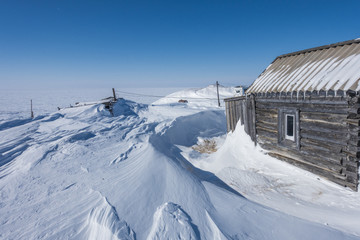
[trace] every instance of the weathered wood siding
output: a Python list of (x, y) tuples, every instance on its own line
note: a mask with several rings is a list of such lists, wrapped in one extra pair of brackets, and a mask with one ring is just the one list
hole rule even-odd
[(227, 132), (234, 131), (236, 127), (238, 121), (241, 119), (241, 125), (245, 124), (244, 123), (245, 114), (244, 112), (246, 100), (245, 97), (233, 97), (235, 98), (231, 98), (225, 99), (226, 118), (227, 122)]
[[(233, 98), (226, 102), (227, 106), (226, 111), (228, 122), (228, 131), (235, 129), (237, 120), (244, 123), (246, 132), (251, 136), (254, 142), (258, 142), (263, 148), (268, 150), (270, 155), (327, 178), (332, 181), (341, 185), (357, 190), (359, 177), (358, 173), (360, 153), (360, 104), (359, 95), (353, 92), (345, 94), (343, 92), (315, 93), (308, 92), (304, 93), (288, 93), (258, 94), (253, 98)], [(297, 111), (298, 117), (298, 123), (297, 142), (293, 142), (289, 140), (284, 140), (280, 143), (279, 132), (279, 114), (282, 109), (292, 109)], [(237, 115), (233, 112), (240, 112), (244, 114)], [(255, 106), (253, 112), (251, 111), (253, 103)], [(241, 104), (232, 103), (237, 101)]]
[(256, 143), (256, 131), (255, 122), (256, 124), (255, 117), (255, 98), (253, 95), (248, 97), (237, 97), (225, 99), (226, 114), (227, 122), (227, 131), (229, 132), (235, 130), (236, 126), (239, 121), (241, 125), (244, 125), (245, 132), (250, 135), (251, 139)]

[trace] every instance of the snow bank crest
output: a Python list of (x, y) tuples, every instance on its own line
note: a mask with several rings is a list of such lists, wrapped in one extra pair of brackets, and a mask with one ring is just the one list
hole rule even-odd
[(186, 240), (195, 239), (200, 239), (200, 238), (197, 226), (192, 224), (190, 216), (182, 210), (180, 206), (171, 202), (167, 202), (160, 206), (156, 211), (153, 218), (153, 224), (151, 228), (150, 232), (147, 238), (148, 240), (159, 239), (188, 239)]
[(113, 108), (113, 112), (114, 116), (118, 116), (122, 115), (127, 116), (137, 116), (137, 115), (139, 111), (147, 109), (147, 105), (138, 103), (128, 100), (122, 99), (118, 99), (117, 102), (114, 103)]
[(122, 220), (120, 220), (114, 207), (110, 205), (106, 198), (103, 198), (101, 205), (96, 207), (92, 209), (89, 215), (85, 224), (85, 232), (87, 236), (87, 239), (102, 240), (102, 239), (106, 240), (110, 239), (117, 240), (119, 239), (124, 240), (135, 240), (135, 234), (130, 228), (126, 222)]
[[(214, 107), (218, 108), (217, 91), (216, 85), (210, 85), (204, 88), (194, 89), (187, 89), (170, 94), (154, 102), (153, 101), (153, 105), (160, 105), (181, 106), (193, 108), (205, 108), (209, 107), (213, 108)], [(219, 86), (219, 96), (221, 100), (225, 98), (231, 97), (235, 96), (236, 92), (234, 87), (229, 87)], [(189, 101), (186, 103), (179, 103), (179, 100), (184, 100)]]
[(227, 239), (218, 227), (210, 216), (208, 212), (206, 210), (206, 215), (208, 220), (211, 231), (213, 234), (213, 239), (224, 240), (226, 240)]

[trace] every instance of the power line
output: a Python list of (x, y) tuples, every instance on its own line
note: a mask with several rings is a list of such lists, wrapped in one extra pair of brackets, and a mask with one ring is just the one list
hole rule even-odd
[[(135, 96), (151, 97), (156, 98), (175, 99), (180, 99), (182, 98), (196, 100), (218, 100), (218, 98), (214, 98), (198, 97), (197, 98), (191, 97), (180, 97), (182, 96), (174, 97), (162, 95), (157, 95), (145, 94), (130, 92), (116, 90), (116, 93), (121, 93), (126, 95)], [(58, 107), (58, 110), (67, 108), (71, 108), (87, 106), (94, 105), (102, 103), (101, 101), (97, 102), (89, 103), (84, 103), (80, 105), (73, 105), (75, 106), (70, 105), (70, 107), (64, 107), (62, 108)], [(113, 90), (113, 94), (115, 94), (114, 89)], [(222, 100), (224, 100), (224, 98), (219, 98)], [(103, 100), (105, 100), (104, 98)], [(115, 96), (114, 97), (115, 99)]]
[[(182, 98), (181, 96), (175, 97), (166, 96), (162, 95), (156, 95), (144, 94), (129, 92), (122, 91), (116, 90), (117, 93), (127, 94), (128, 95), (139, 96), (150, 97), (159, 98), (176, 99)], [(196, 98), (192, 97), (185, 97), (183, 98), (197, 100), (201, 99), (208, 100), (217, 100), (217, 98), (210, 98), (200, 97)], [(225, 98), (221, 98), (222, 101)]]

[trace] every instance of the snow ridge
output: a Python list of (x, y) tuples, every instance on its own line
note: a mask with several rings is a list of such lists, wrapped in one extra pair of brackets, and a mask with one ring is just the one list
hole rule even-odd
[[(353, 226), (344, 233), (323, 224), (317, 224), (296, 218), (251, 202), (235, 191), (232, 187), (239, 191), (254, 189), (255, 193), (267, 196), (275, 185), (273, 180), (276, 176), (261, 178), (256, 174), (243, 174), (258, 165), (252, 158), (264, 158), (262, 171), (269, 167), (270, 157), (265, 158), (263, 153), (253, 151), (254, 146), (245, 134), (228, 134), (224, 144), (213, 154), (191, 159), (192, 147), (201, 138), (225, 138), (226, 134), (224, 108), (218, 108), (216, 100), (213, 108), (206, 105), (197, 107), (193, 104), (169, 104), (170, 98), (166, 98), (165, 103), (150, 107), (122, 99), (113, 105), (113, 115), (101, 105), (95, 105), (64, 109), (57, 113), (26, 123), (22, 122), (7, 124), (0, 131), (0, 239), (188, 239), (358, 239), (348, 231), (357, 228), (358, 221), (352, 221)], [(269, 192), (258, 192), (252, 183), (270, 186)], [(204, 97), (212, 98), (214, 87), (204, 90)], [(193, 102), (193, 97), (202, 91), (196, 91), (187, 98)], [(238, 166), (242, 157), (245, 167)], [(230, 177), (221, 180), (222, 173)], [(238, 185), (232, 184), (228, 179), (235, 181)], [(271, 165), (281, 164), (274, 160)], [(243, 171), (234, 171), (234, 166)]]
[(218, 227), (210, 216), (208, 212), (206, 210), (206, 216), (208, 220), (210, 229), (213, 234), (213, 239), (224, 240), (226, 240), (227, 239)]
[(178, 205), (171, 202), (167, 202), (162, 205), (158, 208), (154, 214), (153, 220), (153, 224), (147, 239), (148, 240), (177, 239), (197, 240), (200, 239), (200, 235), (197, 226), (192, 223), (189, 215)]
[(135, 240), (135, 234), (125, 221), (120, 219), (114, 207), (109, 203), (105, 197), (102, 197), (102, 203), (98, 206), (92, 209), (87, 218), (84, 229), (85, 235), (87, 235), (87, 239), (102, 240), (108, 239), (115, 240), (121, 239), (124, 240)]

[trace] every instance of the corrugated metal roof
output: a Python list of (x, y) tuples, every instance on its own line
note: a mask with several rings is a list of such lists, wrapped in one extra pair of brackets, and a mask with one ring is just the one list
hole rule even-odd
[(246, 93), (273, 92), (311, 91), (330, 90), (353, 90), (357, 91), (360, 90), (360, 39), (333, 44), (282, 55), (276, 58), (253, 83), (247, 90)]

